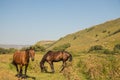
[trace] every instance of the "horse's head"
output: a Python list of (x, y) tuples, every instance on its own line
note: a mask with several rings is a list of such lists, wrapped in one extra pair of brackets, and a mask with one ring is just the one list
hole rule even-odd
[(34, 61), (35, 53), (34, 49), (29, 49), (29, 57), (30, 57), (32, 61)]

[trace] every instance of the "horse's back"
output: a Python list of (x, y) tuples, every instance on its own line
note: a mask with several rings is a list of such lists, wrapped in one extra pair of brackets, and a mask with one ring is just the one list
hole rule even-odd
[(44, 58), (48, 61), (56, 61), (54, 62), (61, 61), (63, 58), (63, 52), (61, 51), (49, 51), (45, 54)]

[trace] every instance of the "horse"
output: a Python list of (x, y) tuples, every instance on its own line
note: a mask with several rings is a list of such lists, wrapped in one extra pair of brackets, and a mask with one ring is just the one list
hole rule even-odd
[(51, 68), (53, 74), (55, 72), (54, 69), (54, 67), (53, 62), (57, 62), (62, 61), (63, 62), (62, 69), (59, 71), (62, 72), (63, 71), (66, 65), (66, 61), (69, 60), (71, 63), (72, 59), (72, 56), (69, 52), (65, 51), (48, 51), (43, 57), (40, 62), (40, 66), (41, 72), (47, 72), (47, 71), (44, 65), (45, 62), (48, 62)]
[[(20, 77), (22, 77), (23, 76), (22, 73), (23, 69), (22, 71), (23, 66), (25, 66), (25, 75), (24, 76), (27, 77), (26, 72), (27, 74), (27, 68), (31, 57), (32, 62), (33, 60), (34, 62), (35, 51), (31, 48), (29, 49), (27, 49), (23, 51), (16, 51), (13, 56), (13, 60), (12, 64), (16, 67), (17, 75), (15, 76)], [(18, 64), (20, 68), (20, 69), (19, 71)]]

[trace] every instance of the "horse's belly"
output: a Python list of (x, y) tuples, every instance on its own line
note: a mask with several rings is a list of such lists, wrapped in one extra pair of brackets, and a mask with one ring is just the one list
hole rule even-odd
[(13, 59), (14, 63), (18, 64), (22, 64), (23, 65), (27, 64), (27, 60), (26, 62), (25, 59), (21, 59), (20, 57), (15, 57), (15, 59)]

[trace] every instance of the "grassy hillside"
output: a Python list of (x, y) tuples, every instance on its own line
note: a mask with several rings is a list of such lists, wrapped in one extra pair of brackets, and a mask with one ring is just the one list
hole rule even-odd
[(108, 49), (112, 49), (114, 45), (120, 43), (120, 18), (117, 19), (109, 21), (106, 22), (98, 25), (92, 26), (94, 27), (87, 28), (83, 30), (76, 32), (72, 34), (70, 34), (66, 36), (61, 38), (57, 41), (49, 48), (47, 49), (53, 49), (55, 47), (59, 46), (63, 44), (70, 43), (71, 46), (66, 50), (74, 52), (79, 52), (88, 50), (91, 46), (95, 45), (99, 45), (99, 44), (103, 46)]
[(44, 47), (47, 48), (51, 46), (55, 41), (50, 40), (46, 40), (44, 41), (40, 41), (35, 44), (35, 45), (39, 45)]

